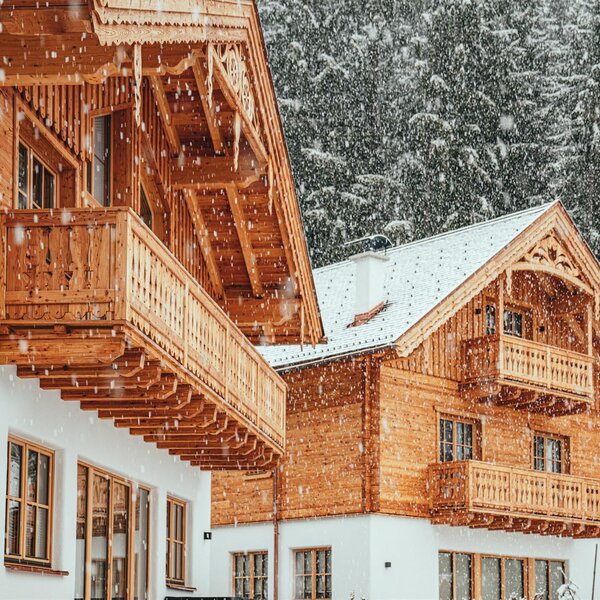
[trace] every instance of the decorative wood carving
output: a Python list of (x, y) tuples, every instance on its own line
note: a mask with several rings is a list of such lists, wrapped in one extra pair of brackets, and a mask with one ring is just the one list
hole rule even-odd
[(141, 101), (142, 79), (142, 52), (140, 44), (135, 44), (133, 50), (134, 89), (135, 111), (135, 118), (138, 128), (141, 124), (141, 107), (142, 99)]
[(223, 66), (229, 82), (241, 101), (242, 106), (248, 119), (256, 126), (256, 105), (246, 61), (239, 44), (224, 44), (220, 45), (214, 45), (214, 54)]
[(542, 265), (551, 267), (557, 271), (561, 271), (573, 277), (581, 278), (581, 272), (574, 264), (563, 248), (561, 244), (554, 234), (550, 233), (544, 238), (531, 250), (525, 255), (524, 260), (529, 263)]

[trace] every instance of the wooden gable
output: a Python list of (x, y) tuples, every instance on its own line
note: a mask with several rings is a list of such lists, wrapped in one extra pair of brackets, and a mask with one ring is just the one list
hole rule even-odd
[[(256, 10), (253, 2), (209, 2), (201, 5), (185, 0), (169, 0), (157, 11), (155, 2), (143, 1), (135, 3), (105, 0), (70, 5), (68, 10), (53, 0), (41, 5), (29, 0), (15, 0), (4, 5), (0, 20), (4, 33), (0, 45), (3, 61), (1, 86), (17, 86), (28, 106), (42, 122), (51, 126), (68, 150), (83, 160), (89, 157), (90, 117), (97, 110), (132, 110), (141, 136), (150, 138), (153, 151), (144, 157), (148, 169), (156, 172), (161, 194), (174, 196), (190, 212), (196, 239), (187, 241), (198, 245), (209, 277), (211, 292), (237, 325), (255, 341), (317, 343), (323, 334), (294, 185)], [(126, 203), (136, 209), (136, 190)]]
[[(491, 260), (482, 267), (429, 312), (397, 341), (396, 347), (400, 356), (407, 357), (430, 335), (439, 328), (502, 275), (506, 275), (509, 291), (512, 272), (527, 271), (542, 273), (553, 276), (570, 288), (575, 287), (593, 297), (595, 308), (600, 297), (600, 266), (562, 204), (557, 202), (537, 219)], [(595, 310), (596, 320), (600, 316)]]

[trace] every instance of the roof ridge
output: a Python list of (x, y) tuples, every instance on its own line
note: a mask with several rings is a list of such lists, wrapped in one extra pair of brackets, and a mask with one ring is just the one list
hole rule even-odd
[[(546, 203), (524, 209), (520, 211), (509, 213), (483, 221), (464, 226), (427, 237), (415, 240), (396, 246), (387, 249), (386, 253), (390, 253), (445, 237), (453, 235), (469, 229), (475, 229), (495, 223), (505, 221), (539, 211), (541, 214), (556, 204), (561, 200), (555, 200)], [(314, 273), (319, 273), (351, 263), (351, 259), (346, 259), (341, 261), (327, 265), (314, 269)]]

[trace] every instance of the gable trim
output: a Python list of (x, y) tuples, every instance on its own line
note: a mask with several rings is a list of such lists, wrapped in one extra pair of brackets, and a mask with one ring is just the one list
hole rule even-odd
[(558, 232), (564, 245), (586, 272), (592, 287), (586, 291), (597, 297), (600, 290), (600, 264), (579, 232), (575, 224), (560, 201), (556, 201), (543, 212), (504, 247), (418, 321), (393, 344), (400, 357), (406, 357), (477, 294), (521, 259), (536, 244), (531, 239), (538, 240), (554, 230)]

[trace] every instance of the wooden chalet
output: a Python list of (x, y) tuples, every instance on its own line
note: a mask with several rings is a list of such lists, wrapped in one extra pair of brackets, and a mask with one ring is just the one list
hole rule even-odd
[[(505, 555), (509, 546), (521, 581), (513, 590), (532, 599), (549, 568), (558, 574), (541, 597), (556, 599), (557, 587), (577, 546), (543, 540), (597, 538), (600, 534), (600, 489), (598, 396), (600, 367), (600, 266), (562, 205), (558, 202), (377, 253), (371, 251), (314, 272), (328, 344), (304, 349), (297, 345), (264, 348), (263, 354), (282, 375), (290, 389), (287, 407), (287, 454), (275, 474), (219, 474), (213, 480), (213, 523), (225, 541), (219, 551), (250, 551), (248, 536), (266, 546), (260, 525), (274, 523), (275, 540), (269, 547), (280, 567), (271, 574), (282, 597), (305, 598), (347, 597), (350, 592), (380, 598), (430, 598), (437, 594), (435, 573), (439, 561), (440, 599), (510, 597), (499, 589), (483, 594), (482, 569), (487, 568), (485, 556)], [(302, 557), (307, 547), (329, 549), (333, 581), (326, 596), (304, 590)], [(468, 564), (468, 591), (459, 594), (457, 565), (446, 574), (446, 558), (456, 549)], [(347, 532), (371, 515), (360, 543)], [(542, 564), (551, 552), (560, 554), (553, 567)], [(538, 534), (523, 542), (517, 533)], [(243, 523), (249, 524), (246, 534), (238, 533)], [(310, 573), (319, 582), (317, 566)]]
[(186, 0), (97, 0), (70, 3), (9, 0), (0, 9), (0, 132), (5, 143), (0, 159), (0, 364), (17, 364), (19, 377), (39, 379), (43, 389), (59, 390), (64, 401), (73, 401), (188, 462), (206, 469), (271, 468), (284, 451), (286, 385), (254, 348), (252, 342), (318, 344), (322, 331), (297, 201), (256, 9), (251, 0), (193, 2)]

